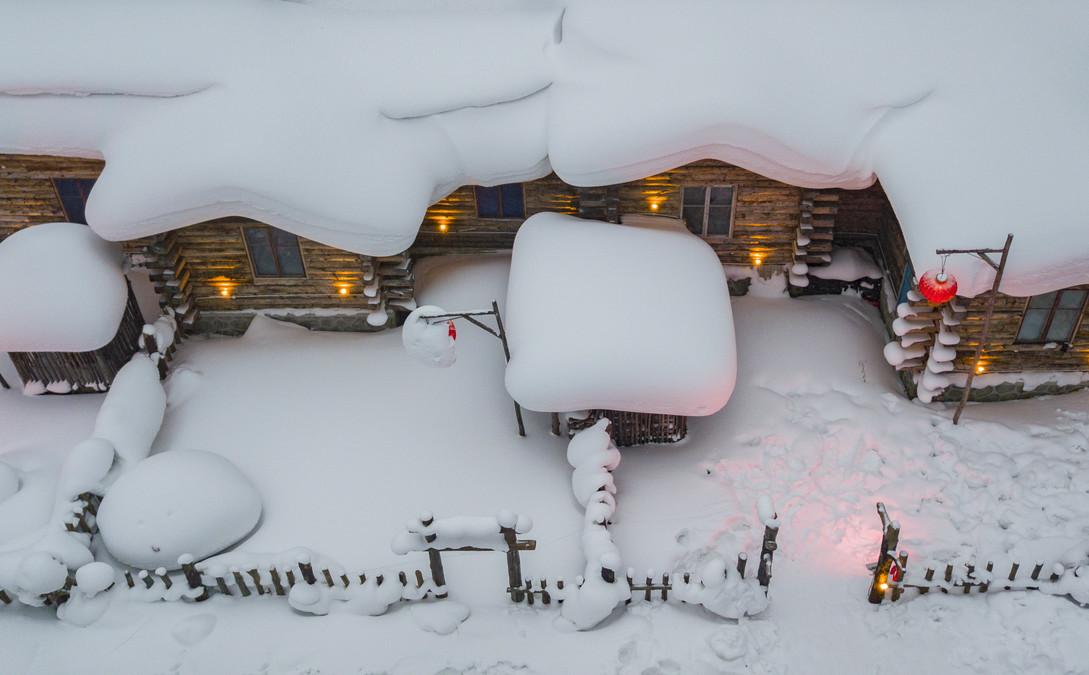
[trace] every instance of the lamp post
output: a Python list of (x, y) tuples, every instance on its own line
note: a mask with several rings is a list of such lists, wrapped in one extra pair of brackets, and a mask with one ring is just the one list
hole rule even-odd
[[(504, 326), (497, 302), (493, 299), (490, 310), (478, 310), (446, 312), (442, 314), (428, 315), (420, 317), (429, 325), (445, 321), (453, 321), (459, 319), (463, 319), (474, 325), (500, 340), (504, 352), (505, 360), (509, 363), (511, 356)], [(521, 408), (518, 402), (514, 400), (514, 406), (517, 422), (519, 436), (525, 437), (526, 435)], [(476, 317), (494, 316), (497, 327), (493, 328), (484, 323)]]
[[(1013, 238), (1013, 234), (1008, 234), (1005, 244), (1002, 249), (943, 249), (935, 251), (939, 255), (966, 254), (974, 255), (994, 269), (995, 274), (984, 317), (980, 338), (976, 346), (962, 396), (953, 418), (954, 425), (958, 424), (969, 398), (972, 384), (979, 368), (981, 357), (989, 336), (990, 327), (995, 301), (1004, 272)], [(989, 254), (1001, 253), (1000, 260), (996, 263)]]

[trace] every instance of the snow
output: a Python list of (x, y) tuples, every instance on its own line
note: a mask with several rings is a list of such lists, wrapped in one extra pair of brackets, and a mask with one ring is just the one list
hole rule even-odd
[(111, 443), (121, 460), (127, 464), (135, 464), (147, 456), (162, 424), (166, 403), (166, 395), (160, 381), (158, 368), (149, 357), (143, 354), (136, 354), (115, 376), (108, 395), (103, 402), (95, 423), (94, 436)]
[(109, 343), (116, 335), (126, 305), (128, 290), (122, 270), (120, 248), (102, 240), (84, 225), (69, 223), (47, 223), (22, 229), (0, 242), (0, 352), (76, 352), (93, 351)]
[[(506, 552), (509, 548), (501, 532), (501, 527), (510, 527), (518, 534), (526, 534), (532, 527), (532, 521), (527, 517), (514, 514), (508, 511), (502, 511), (496, 516), (460, 516), (436, 518), (430, 513), (423, 513), (414, 521), (407, 523), (404, 530), (395, 537), (391, 545), (393, 552), (401, 555), (431, 549), (452, 549), (471, 547)], [(426, 536), (434, 537), (428, 542)], [(423, 524), (432, 520), (427, 526)]]
[[(545, 176), (551, 168), (573, 185), (610, 185), (647, 176), (708, 156), (801, 186), (862, 188), (879, 176), (903, 227), (913, 261), (922, 269), (936, 260), (935, 248), (1000, 247), (1008, 231), (1016, 237), (1003, 291), (1025, 296), (1089, 281), (1089, 245), (1079, 188), (1089, 180), (1086, 70), (1073, 66), (1089, 59), (1084, 34), (1089, 8), (1076, 0), (1037, 4), (998, 0), (983, 12), (972, 2), (919, 5), (891, 0), (779, 0), (763, 3), (678, 0), (665, 17), (657, 0), (570, 0), (561, 4), (509, 3), (272, 3), (256, 1), (136, 4), (117, 1), (92, 5), (24, 3), (7, 13), (14, 30), (0, 54), (0, 125), (0, 151), (104, 157), (108, 164), (86, 207), (91, 226), (109, 239), (131, 239), (230, 214), (253, 217), (329, 245), (381, 256), (410, 246), (428, 205), (466, 183), (494, 184)], [(967, 296), (989, 289), (993, 271), (970, 256), (954, 256), (947, 264)], [(1005, 167), (1010, 156), (1031, 168), (1012, 190)], [(710, 87), (726, 66), (731, 86)], [(813, 34), (822, 36), (821, 50), (810, 49)], [(194, 55), (191, 44), (215, 45)], [(1046, 194), (1045, 204), (1024, 197)]]
[[(579, 634), (557, 631), (560, 608), (510, 604), (503, 553), (443, 553), (450, 597), (473, 610), (452, 638), (423, 631), (412, 618), (414, 603), (395, 602), (382, 617), (363, 616), (346, 601), (333, 602), (327, 617), (300, 616), (282, 597), (214, 598), (206, 603), (142, 602), (122, 584), (103, 595), (112, 601), (100, 620), (83, 630), (55, 624), (48, 608), (4, 607), (0, 646), (10, 672), (300, 673), (573, 672), (935, 673), (1080, 672), (1089, 658), (1089, 612), (1064, 599), (1033, 592), (927, 596), (877, 607), (866, 603), (867, 563), (874, 560), (881, 536), (873, 502), (881, 498), (903, 526), (903, 544), (916, 560), (1011, 556), (1076, 561), (1089, 514), (1089, 393), (969, 407), (959, 427), (951, 424), (952, 407), (907, 401), (882, 356), (884, 328), (872, 307), (853, 297), (784, 298), (781, 275), (766, 282), (775, 296), (733, 298), (740, 360), (736, 394), (716, 415), (691, 420), (687, 441), (668, 447), (626, 448), (613, 476), (621, 502), (608, 529), (627, 566), (667, 573), (700, 570), (711, 554), (731, 563), (744, 550), (753, 568), (762, 530), (754, 504), (771, 495), (782, 526), (767, 611), (755, 618), (719, 620), (697, 607), (636, 598), (593, 630)], [(188, 372), (188, 395), (172, 401), (152, 456), (198, 447), (226, 456), (252, 479), (268, 503), (258, 528), (223, 565), (266, 565), (273, 560), (254, 553), (307, 545), (352, 572), (427, 566), (424, 554), (393, 555), (389, 540), (424, 506), (438, 515), (495, 513), (503, 505), (533, 517), (537, 550), (521, 555), (525, 576), (572, 579), (585, 568), (580, 543), (584, 514), (573, 496), (564, 440), (549, 435), (547, 416), (526, 414), (527, 438), (515, 436), (498, 341), (478, 330), (459, 335), (458, 362), (446, 371), (415, 366), (396, 332), (368, 335), (316, 333), (274, 324), (260, 338), (188, 340), (179, 349), (173, 372)], [(24, 487), (0, 506), (0, 549), (49, 521), (60, 463), (78, 442), (90, 437), (102, 395), (27, 399), (15, 391), (0, 391), (0, 460), (17, 468)], [(431, 259), (418, 269), (421, 301), (446, 307), (480, 307), (482, 298), (505, 298), (506, 260)], [(191, 623), (200, 624), (190, 645), (176, 635)]]
[(455, 339), (449, 335), (449, 330), (445, 320), (430, 324), (426, 318), (447, 314), (446, 310), (435, 306), (425, 305), (413, 310), (406, 319), (402, 328), (402, 340), (406, 351), (420, 362), (430, 366), (445, 368), (451, 366), (455, 361)]
[(830, 264), (823, 266), (808, 267), (808, 272), (811, 276), (823, 279), (836, 280), (851, 282), (863, 279), (880, 279), (884, 276), (881, 270), (870, 255), (862, 249), (850, 247), (833, 247), (832, 260)]
[(151, 569), (161, 566), (171, 569), (179, 568), (178, 557), (187, 554), (202, 559), (237, 543), (255, 527), (261, 515), (261, 498), (251, 481), (229, 461), (216, 454), (195, 450), (177, 450), (154, 455), (140, 462), (118, 478), (109, 489), (99, 508), (98, 519), (102, 540), (113, 557), (124, 563), (135, 567)]
[(0, 462), (0, 502), (10, 498), (19, 491), (20, 483), (20, 479), (16, 470), (6, 463)]
[(446, 601), (413, 605), (410, 609), (412, 620), (423, 630), (440, 635), (447, 635), (453, 633), (470, 615), (470, 608), (462, 603), (447, 600)]
[(595, 408), (682, 415), (710, 415), (724, 407), (732, 392), (737, 368), (732, 318), (726, 279), (715, 252), (698, 237), (676, 227), (616, 225), (541, 212), (527, 219), (516, 236), (511, 266), (505, 321), (511, 354), (505, 382), (512, 397), (531, 411), (561, 412)]

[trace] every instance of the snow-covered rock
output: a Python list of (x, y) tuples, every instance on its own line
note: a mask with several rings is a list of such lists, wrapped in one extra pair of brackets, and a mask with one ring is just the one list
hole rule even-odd
[(0, 242), (0, 351), (15, 352), (51, 351), (70, 352), (92, 351), (109, 343), (116, 334), (126, 306), (128, 291), (122, 270), (120, 248), (101, 239), (84, 224), (57, 222), (23, 228)]
[(96, 418), (94, 436), (109, 441), (123, 461), (130, 464), (139, 461), (148, 455), (152, 444), (160, 429), (166, 408), (166, 395), (161, 383), (157, 366), (145, 354), (136, 354), (117, 374)]
[(115, 558), (128, 565), (152, 569), (160, 566), (176, 570), (179, 556), (189, 554), (200, 559), (227, 548), (244, 538), (258, 522), (261, 512), (261, 498), (252, 483), (236, 466), (219, 455), (199, 450), (178, 450), (155, 455), (144, 460), (119, 477), (102, 500), (98, 515), (99, 528), (106, 547)]

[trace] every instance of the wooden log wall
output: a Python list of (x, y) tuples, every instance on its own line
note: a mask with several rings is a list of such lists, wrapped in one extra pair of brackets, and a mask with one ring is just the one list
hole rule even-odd
[[(981, 360), (986, 373), (1034, 371), (1089, 371), (1089, 306), (1083, 309), (1080, 325), (1066, 350), (1061, 345), (1017, 344), (1016, 339), (1029, 298), (1009, 296), (999, 293), (996, 299), (987, 346)], [(957, 330), (961, 340), (957, 347), (957, 357), (954, 363), (956, 372), (968, 372), (974, 365), (972, 358), (980, 337), (989, 293), (970, 299), (958, 298), (956, 303), (966, 308), (967, 312)], [(1088, 284), (1074, 288), (1089, 288)]]
[(67, 220), (61, 202), (52, 184), (52, 178), (94, 179), (98, 177), (104, 164), (101, 160), (19, 155), (0, 155), (0, 241), (20, 229), (30, 225)]
[(883, 261), (885, 269), (893, 286), (892, 291), (897, 292), (909, 259), (906, 245), (900, 225), (881, 185), (877, 183), (869, 188), (861, 190), (834, 190), (839, 196), (839, 206), (836, 218), (834, 244), (869, 247), (879, 262)]
[(724, 264), (751, 266), (759, 259), (762, 265), (790, 265), (793, 260), (793, 249), (800, 221), (802, 189), (767, 178), (738, 167), (712, 160), (704, 160), (640, 180), (618, 186), (621, 216), (627, 213), (659, 215), (679, 218), (681, 214), (681, 190), (682, 186), (735, 185), (734, 225), (732, 237), (706, 237)]
[[(486, 253), (510, 250), (523, 219), (491, 219), (478, 217), (474, 186), (463, 186), (429, 208), (414, 245), (409, 250), (410, 255), (419, 256), (455, 253)], [(578, 210), (578, 190), (564, 183), (554, 173), (542, 178), (524, 184), (526, 217), (546, 211), (575, 215)]]

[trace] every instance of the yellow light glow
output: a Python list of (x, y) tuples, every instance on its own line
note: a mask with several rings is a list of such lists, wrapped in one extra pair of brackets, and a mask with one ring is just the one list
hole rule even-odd
[(342, 296), (344, 296), (348, 294), (349, 290), (346, 286), (343, 286), (338, 289), (338, 294)]
[(231, 292), (230, 288), (225, 286), (226, 287), (222, 287), (219, 291), (219, 294), (224, 297), (228, 298), (231, 296)]
[(659, 208), (659, 204), (656, 202), (652, 202), (650, 205), (650, 209), (653, 211), (657, 211)]
[(982, 374), (986, 372), (986, 367), (982, 364), (977, 364), (976, 368), (975, 369), (976, 374)]
[(888, 584), (886, 583), (879, 583), (878, 587), (880, 591), (886, 591), (888, 588)]
[(760, 255), (755, 255), (752, 257), (753, 265), (757, 267), (761, 266), (763, 261), (763, 257)]

